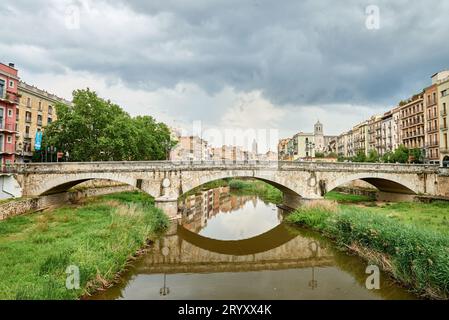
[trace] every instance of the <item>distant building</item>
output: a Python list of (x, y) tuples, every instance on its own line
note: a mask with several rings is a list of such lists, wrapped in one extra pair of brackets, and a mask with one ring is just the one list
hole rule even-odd
[(323, 126), (318, 120), (314, 127), (314, 133), (309, 133), (299, 132), (289, 139), (283, 139), (278, 142), (278, 149), (280, 160), (290, 160), (309, 159), (314, 158), (317, 152), (323, 153), (327, 153), (329, 149), (329, 143), (337, 138), (334, 136), (325, 136)]
[(439, 115), (439, 122), (440, 126), (439, 131), (439, 153), (440, 161), (441, 165), (446, 167), (449, 166), (449, 154), (448, 135), (449, 123), (448, 119), (449, 103), (449, 69), (438, 73), (432, 76), (432, 83), (438, 87), (436, 88), (437, 94), (438, 105)]
[(209, 147), (207, 141), (204, 140), (197, 136), (182, 136), (177, 138), (178, 144), (171, 150), (170, 155), (170, 161), (206, 161), (211, 160), (210, 148)]
[(57, 96), (46, 91), (30, 85), (24, 82), (20, 81), (19, 84), (20, 103), (18, 107), (16, 121), (19, 133), (17, 141), (17, 161), (22, 162), (30, 162), (35, 150), (35, 143), (36, 133), (44, 130), (46, 126), (57, 120), (55, 104), (60, 103), (67, 105), (71, 105), (71, 102)]
[(424, 100), (423, 93), (418, 93), (406, 101), (401, 104), (400, 113), (400, 117), (402, 138), (402, 142), (407, 148), (412, 149), (419, 149), (424, 150), (425, 144), (425, 132), (424, 128), (425, 124), (424, 117)]
[(18, 84), (19, 82), (18, 71), (12, 63), (8, 65), (0, 63), (0, 168), (2, 169), (6, 166), (12, 165), (15, 161), (16, 151), (16, 136), (18, 132), (18, 129), (16, 125), (16, 121), (18, 101)]

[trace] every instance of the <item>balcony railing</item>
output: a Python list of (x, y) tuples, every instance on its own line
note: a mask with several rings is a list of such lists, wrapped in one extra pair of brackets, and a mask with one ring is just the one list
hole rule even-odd
[(448, 129), (448, 127), (447, 126), (443, 124), (443, 125), (440, 126), (440, 130), (445, 131), (449, 130)]
[(447, 110), (441, 110), (440, 113), (441, 116), (447, 116)]
[(0, 153), (6, 153), (10, 154), (15, 153), (15, 145), (9, 144), (5, 144), (7, 145), (0, 145)]
[(32, 121), (31, 117), (26, 117), (25, 122), (29, 123), (33, 122)]
[(0, 123), (0, 130), (13, 132), (17, 131), (15, 129), (15, 124), (12, 124)]

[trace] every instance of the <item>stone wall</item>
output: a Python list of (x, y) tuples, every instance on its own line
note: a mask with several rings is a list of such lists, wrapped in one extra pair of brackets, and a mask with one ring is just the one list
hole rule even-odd
[(102, 187), (92, 188), (76, 191), (44, 196), (32, 198), (28, 198), (9, 202), (0, 205), (0, 221), (10, 217), (47, 209), (69, 203), (74, 203), (84, 198), (120, 192), (131, 191), (136, 189), (132, 186), (124, 185), (107, 186), (103, 185)]

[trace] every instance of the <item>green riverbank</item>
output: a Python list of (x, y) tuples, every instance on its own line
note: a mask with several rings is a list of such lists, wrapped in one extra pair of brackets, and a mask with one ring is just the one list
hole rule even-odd
[[(153, 198), (137, 192), (126, 192), (88, 199), (79, 205), (62, 207), (51, 211), (14, 217), (0, 222), (0, 294), (0, 299), (76, 299), (83, 295), (88, 294), (114, 281), (117, 274), (126, 268), (127, 263), (132, 256), (147, 244), (148, 240), (156, 236), (168, 226), (168, 220), (164, 213), (154, 207)], [(77, 266), (80, 271), (80, 289), (68, 290), (66, 286), (66, 270), (67, 266)]]
[[(416, 293), (424, 297), (443, 299), (449, 299), (449, 223), (449, 204), (445, 202), (434, 202), (429, 204), (419, 203), (396, 203), (379, 205), (371, 201), (367, 202), (368, 206), (363, 206), (358, 204), (366, 201), (363, 196), (343, 195), (339, 194), (340, 205), (335, 202), (318, 205), (312, 205), (298, 209), (287, 218), (289, 222), (317, 230), (336, 241), (340, 246), (355, 252), (390, 273), (399, 281)], [(335, 200), (336, 195), (331, 195), (327, 197)]]

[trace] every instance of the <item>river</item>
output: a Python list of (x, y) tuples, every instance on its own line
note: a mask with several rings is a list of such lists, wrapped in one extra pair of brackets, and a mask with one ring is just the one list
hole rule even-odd
[(368, 263), (356, 256), (350, 255), (337, 249), (333, 243), (314, 232), (290, 226), (282, 222), (284, 214), (276, 205), (265, 201), (254, 195), (243, 195), (230, 192), (226, 186), (209, 190), (180, 201), (180, 213), (183, 217), (177, 223), (173, 223), (168, 232), (154, 243), (147, 253), (137, 259), (123, 276), (120, 283), (105, 291), (90, 297), (94, 299), (358, 299), (416, 299), (416, 297), (399, 286), (384, 273), (380, 273), (380, 289), (367, 289), (366, 284)]

